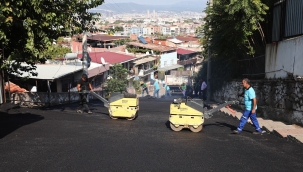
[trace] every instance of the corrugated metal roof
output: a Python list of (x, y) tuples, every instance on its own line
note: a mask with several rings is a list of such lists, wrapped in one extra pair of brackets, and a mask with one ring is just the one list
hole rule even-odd
[(126, 44), (131, 45), (144, 48), (148, 49), (155, 50), (162, 52), (164, 52), (176, 50), (176, 48), (165, 46), (154, 44), (144, 44), (137, 42), (130, 42)]
[[(91, 56), (92, 62), (93, 62), (101, 64), (101, 57), (103, 57), (106, 62), (112, 65), (118, 63), (126, 62), (132, 60), (130, 59), (135, 59), (136, 57), (128, 55), (121, 54), (113, 52), (93, 52), (89, 53), (90, 58)], [(78, 54), (78, 57), (81, 58), (82, 56), (82, 54)]]
[(173, 38), (175, 39), (168, 39), (166, 40), (177, 44), (184, 42), (180, 40)]
[[(38, 73), (38, 76), (29, 76), (31, 75), (27, 72), (22, 73), (22, 75), (20, 76), (18, 77), (28, 77), (32, 79), (39, 79), (52, 80), (60, 78), (72, 73), (77, 72), (83, 69), (82, 65), (73, 65), (55, 64), (36, 64), (37, 69), (33, 71)], [(26, 65), (24, 64), (23, 64), (24, 66)]]
[(154, 57), (148, 57), (146, 58), (140, 59), (134, 62), (136, 65), (137, 65), (151, 61), (156, 60), (156, 58)]

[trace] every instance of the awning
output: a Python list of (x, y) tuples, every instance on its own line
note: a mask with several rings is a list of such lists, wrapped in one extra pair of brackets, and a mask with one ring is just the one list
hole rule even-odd
[(139, 59), (141, 60), (134, 61), (135, 65), (137, 65), (151, 61), (156, 60), (156, 58), (154, 57), (146, 57), (148, 58)]
[(167, 71), (175, 69), (182, 67), (185, 67), (182, 65), (175, 64), (175, 65), (166, 66), (161, 68), (158, 68), (158, 71)]

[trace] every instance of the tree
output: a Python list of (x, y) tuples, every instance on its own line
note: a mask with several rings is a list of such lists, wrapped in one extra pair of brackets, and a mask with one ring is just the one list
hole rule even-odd
[[(15, 72), (18, 73), (24, 71), (31, 71), (35, 68), (35, 64), (45, 62), (45, 54), (52, 49), (52, 42), (60, 36), (67, 34), (76, 34), (95, 29), (93, 26), (96, 19), (94, 14), (87, 12), (87, 9), (90, 9), (102, 4), (104, 0), (22, 0), (5, 0), (0, 2), (0, 20), (2, 21), (0, 24), (0, 39), (2, 52), (4, 52), (0, 60), (2, 69), (9, 73)], [(27, 67), (21, 65), (22, 62), (29, 64)], [(30, 72), (35, 75), (37, 73)], [(68, 30), (72, 33), (67, 33)]]
[(45, 54), (45, 58), (48, 59), (64, 58), (64, 57), (67, 53), (71, 53), (71, 49), (66, 47), (62, 47), (61, 45), (53, 45), (53, 48), (48, 50)]
[(108, 81), (107, 86), (108, 93), (110, 94), (114, 92), (118, 92), (122, 93), (122, 92), (126, 91), (127, 83), (127, 72), (128, 72), (126, 68), (123, 68), (122, 64), (115, 64), (110, 70), (110, 78), (112, 78)]
[[(239, 65), (238, 60), (245, 58), (252, 57), (265, 53), (265, 47), (266, 43), (265, 40), (266, 34), (264, 34), (264, 28), (267, 28), (268, 22), (267, 17), (269, 13), (269, 6), (273, 6), (273, 0), (214, 0), (213, 6), (208, 6), (205, 11), (207, 15), (204, 20), (205, 24), (196, 30), (196, 34), (203, 37), (199, 40), (204, 48), (203, 55), (207, 58), (209, 47), (211, 50), (211, 55), (212, 59), (211, 64), (211, 79), (212, 91), (213, 91), (222, 86), (219, 83), (240, 77), (242, 77), (242, 73), (239, 70), (241, 66)], [(205, 76), (205, 64), (199, 72), (198, 76)]]

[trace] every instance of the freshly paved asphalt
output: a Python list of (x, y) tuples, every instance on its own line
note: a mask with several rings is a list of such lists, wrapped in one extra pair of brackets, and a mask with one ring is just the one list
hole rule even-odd
[(259, 135), (253, 135), (254, 127), (246, 125), (245, 130), (239, 135), (230, 134), (236, 127), (239, 121), (218, 111), (212, 119), (206, 119), (203, 129), (200, 133), (193, 133), (187, 129), (177, 132), (171, 130), (168, 123), (170, 99), (147, 99), (141, 98), (140, 103), (140, 109), (138, 118), (132, 122), (123, 119), (113, 120), (109, 118), (106, 108), (98, 101), (90, 102), (90, 107), (94, 113), (92, 115), (75, 113), (76, 104), (54, 107), (47, 109), (32, 109), (2, 106), (0, 113), (0, 171), (102, 171), (303, 171), (303, 144), (288, 141), (271, 134)]

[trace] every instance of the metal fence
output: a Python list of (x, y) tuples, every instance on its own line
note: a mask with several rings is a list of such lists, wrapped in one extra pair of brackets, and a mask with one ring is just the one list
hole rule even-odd
[(272, 32), (272, 42), (275, 42), (283, 40), (289, 38), (298, 36), (303, 35), (303, 1), (301, 0), (280, 0), (279, 2), (275, 3), (273, 10)]
[(260, 56), (248, 58), (245, 58), (241, 60), (238, 60), (239, 66), (242, 73), (242, 77), (247, 77), (250, 79), (264, 79), (265, 77), (265, 55), (260, 55)]

